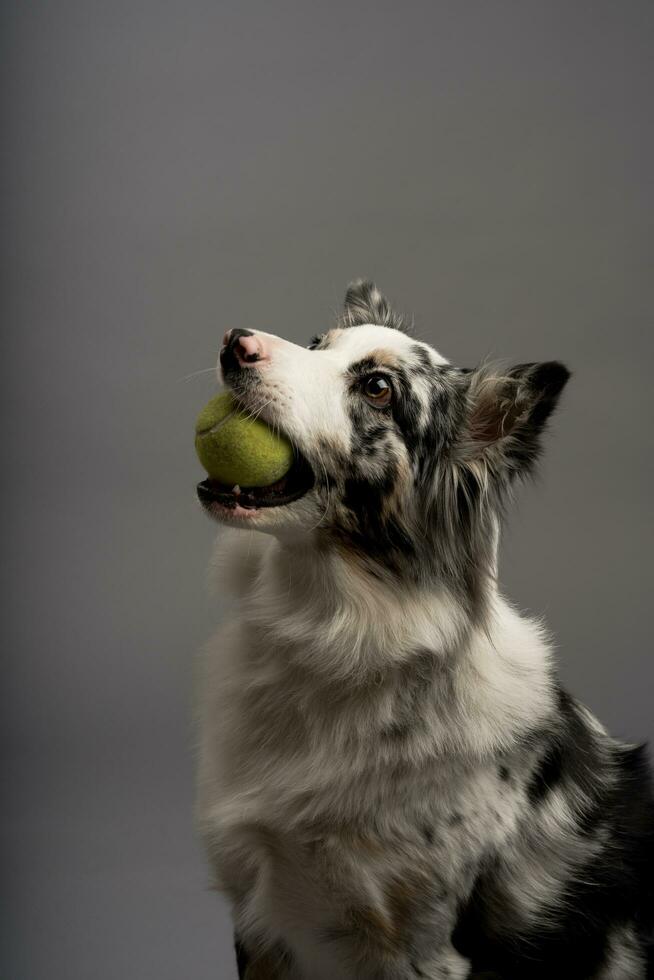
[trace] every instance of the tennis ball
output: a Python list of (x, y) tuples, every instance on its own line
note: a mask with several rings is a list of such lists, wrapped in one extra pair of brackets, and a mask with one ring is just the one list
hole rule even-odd
[(238, 408), (231, 394), (227, 392), (212, 398), (199, 414), (196, 424), (195, 448), (200, 462), (211, 478), (230, 486), (254, 487), (267, 486), (274, 483), (286, 474), (292, 465), (294, 456), (291, 444), (284, 438), (276, 434), (261, 420), (251, 418)]

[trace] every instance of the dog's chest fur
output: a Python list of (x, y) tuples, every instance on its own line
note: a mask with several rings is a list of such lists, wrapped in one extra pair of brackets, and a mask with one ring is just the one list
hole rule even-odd
[(350, 806), (350, 819), (334, 819), (330, 789), (325, 785), (324, 814), (298, 820), (296, 812), (297, 796), (289, 792), (285, 807), (275, 779), (267, 780), (248, 801), (249, 817), (232, 825), (218, 845), (216, 855), (222, 867), (248, 868), (256, 882), (239, 909), (239, 929), (246, 934), (279, 938), (301, 958), (307, 976), (318, 976), (319, 964), (327, 971), (341, 967), (339, 940), (346, 946), (350, 930), (365, 934), (369, 943), (386, 944), (393, 953), (411, 928), (414, 933), (413, 946), (419, 956), (422, 943), (426, 961), (439, 928), (445, 940), (454, 926), (457, 905), (469, 895), (484, 854), (501, 846), (515, 830), (517, 807), (514, 793), (504, 791), (493, 768), (478, 766), (441, 780), (433, 770), (398, 780), (393, 794), (366, 793), (359, 780), (349, 793), (340, 788), (342, 810)]
[[(486, 855), (508, 848), (525, 801), (528, 779), (538, 753), (524, 736), (553, 710), (547, 650), (538, 627), (520, 618), (498, 598), (493, 635), (462, 633), (455, 603), (446, 595), (391, 598), (385, 591), (361, 596), (355, 579), (339, 598), (343, 627), (339, 632), (324, 592), (309, 596), (306, 576), (276, 544), (258, 552), (230, 558), (231, 579), (239, 580), (239, 561), (244, 581), (257, 582), (256, 592), (245, 599), (243, 619), (213, 642), (208, 660), (202, 730), (200, 816), (220, 885), (234, 900), (239, 931), (257, 942), (281, 940), (314, 971), (336, 969), (349, 932), (368, 934), (370, 943), (387, 943), (394, 956), (411, 923), (414, 955), (434, 944), (435, 930), (449, 938), (459, 904), (467, 897)], [(344, 569), (322, 568), (324, 584), (333, 572), (342, 583)], [(456, 954), (452, 953), (451, 976), (457, 976)], [(303, 584), (294, 587), (289, 571)]]

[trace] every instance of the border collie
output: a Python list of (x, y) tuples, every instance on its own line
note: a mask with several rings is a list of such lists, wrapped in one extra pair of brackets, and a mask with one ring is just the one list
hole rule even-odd
[(520, 980), (643, 980), (651, 974), (654, 864), (654, 804), (643, 749), (614, 740), (588, 710), (560, 687), (543, 625), (518, 613), (498, 590), (497, 542), (505, 503), (539, 458), (543, 432), (570, 373), (558, 362), (520, 364), (507, 370), (455, 368), (429, 345), (413, 338), (372, 282), (352, 283), (338, 324), (303, 348), (264, 332), (236, 329), (227, 332), (219, 359), (224, 380), (241, 406), (288, 436), (297, 458), (287, 477), (268, 488), (229, 487), (207, 479), (197, 490), (208, 514), (230, 528), (218, 542), (224, 589), (232, 591), (237, 615), (206, 648), (199, 688), (198, 819), (215, 882), (233, 906), (240, 976), (252, 980), (461, 980), (468, 977)]

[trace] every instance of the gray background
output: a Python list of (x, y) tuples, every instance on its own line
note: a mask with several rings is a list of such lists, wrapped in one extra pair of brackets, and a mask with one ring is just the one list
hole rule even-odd
[(8, 151), (3, 162), (4, 329), (1, 396), (4, 648), (8, 656), (3, 717), (5, 755), (4, 860), (7, 895), (2, 975), (10, 980), (233, 978), (229, 921), (219, 898), (208, 891), (201, 851), (193, 836), (190, 698), (192, 655), (223, 611), (203, 585), (213, 530), (194, 500), (193, 416), (215, 388), (211, 373), (180, 379), (213, 364), (226, 326), (255, 326), (303, 341), (328, 323), (350, 277), (372, 275), (442, 353), (467, 366), (488, 353), (516, 360), (561, 357), (576, 372), (552, 431), (541, 481), (521, 494), (504, 547), (503, 581), (520, 606), (545, 616), (557, 639), (563, 677), (618, 734), (640, 740), (651, 736), (651, 419), (653, 137), (651, 128), (653, 7), (650, 2), (234, 2), (16, 1), (3, 4), (3, 106)]

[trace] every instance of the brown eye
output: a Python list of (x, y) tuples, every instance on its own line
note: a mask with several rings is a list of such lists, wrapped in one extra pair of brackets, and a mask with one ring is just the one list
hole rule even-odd
[(383, 407), (389, 404), (391, 399), (392, 391), (390, 384), (386, 378), (380, 375), (375, 375), (368, 378), (364, 385), (364, 392), (369, 401), (378, 407)]

